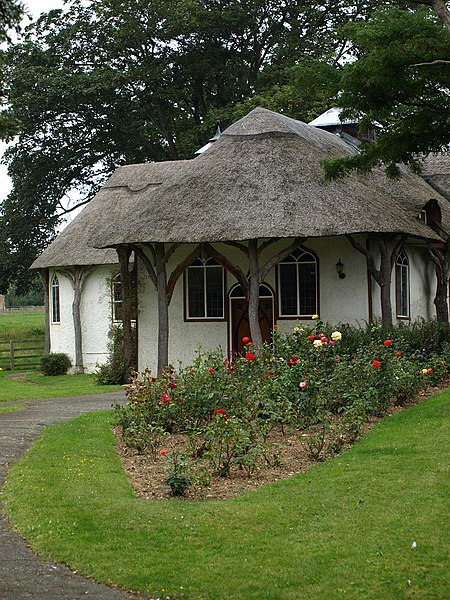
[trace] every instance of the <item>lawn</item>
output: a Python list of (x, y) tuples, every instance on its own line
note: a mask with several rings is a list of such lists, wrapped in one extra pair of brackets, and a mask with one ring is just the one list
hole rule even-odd
[(10, 372), (0, 371), (0, 403), (4, 402), (30, 400), (57, 397), (73, 396), (102, 393), (121, 389), (121, 386), (96, 385), (92, 375), (82, 375), (46, 376), (39, 373), (32, 373), (25, 375), (21, 375), (16, 378), (9, 378)]
[(2, 499), (10, 519), (38, 552), (98, 580), (153, 595), (200, 600), (246, 600), (351, 599), (448, 598), (449, 480), (448, 476), (450, 391), (446, 391), (383, 421), (349, 451), (304, 473), (266, 486), (232, 500), (191, 502), (186, 500), (148, 501), (136, 499), (117, 457), (110, 427), (111, 413), (90, 414), (47, 429), (23, 459), (11, 468)]
[(32, 337), (44, 337), (45, 333), (45, 314), (39, 314), (9, 313), (0, 314), (0, 340), (21, 339)]

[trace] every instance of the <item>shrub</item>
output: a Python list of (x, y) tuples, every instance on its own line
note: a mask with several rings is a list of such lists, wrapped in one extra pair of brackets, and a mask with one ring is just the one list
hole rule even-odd
[(191, 485), (192, 481), (192, 478), (190, 474), (188, 460), (185, 454), (180, 452), (175, 452), (169, 457), (165, 471), (166, 476), (165, 483), (171, 488), (171, 496), (178, 497), (184, 496)]
[(63, 353), (50, 353), (41, 357), (40, 366), (40, 370), (44, 375), (48, 376), (52, 376), (65, 375), (72, 366), (71, 360), (67, 354)]
[(127, 370), (125, 364), (123, 349), (123, 331), (120, 326), (112, 325), (108, 333), (109, 340), (108, 344), (109, 356), (106, 364), (98, 365), (94, 374), (94, 379), (98, 385), (118, 385), (127, 383)]
[(204, 476), (207, 471), (227, 478), (237, 467), (250, 477), (260, 466), (272, 462), (273, 452), (267, 441), (272, 430), (309, 429), (305, 444), (311, 457), (318, 460), (339, 452), (357, 439), (368, 415), (383, 415), (391, 403), (403, 404), (413, 398), (422, 389), (436, 384), (450, 374), (450, 331), (437, 323), (418, 322), (410, 326), (402, 325), (387, 329), (377, 323), (360, 328), (347, 325), (335, 327), (316, 319), (312, 327), (295, 327), (293, 332), (282, 334), (275, 329), (272, 342), (256, 349), (246, 340), (243, 353), (231, 362), (219, 351), (199, 353), (194, 362), (178, 371), (169, 367), (161, 377), (152, 377), (149, 371), (135, 377), (128, 389), (129, 405), (117, 409), (118, 422), (122, 426), (124, 440), (138, 451), (156, 453), (162, 435), (168, 432), (187, 433), (189, 438), (187, 454), (172, 457), (170, 464), (171, 479), (176, 481), (180, 472), (189, 485), (195, 485), (196, 471), (200, 466)]

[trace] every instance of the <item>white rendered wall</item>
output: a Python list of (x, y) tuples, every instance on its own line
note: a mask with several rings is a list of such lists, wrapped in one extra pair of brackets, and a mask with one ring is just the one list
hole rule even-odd
[[(327, 238), (323, 239), (310, 239), (303, 245), (312, 251), (318, 256), (319, 285), (318, 289), (320, 318), (334, 324), (340, 322), (363, 323), (369, 319), (369, 307), (367, 273), (365, 257), (355, 251), (345, 238)], [(181, 363), (187, 365), (195, 358), (197, 347), (204, 350), (222, 348), (225, 357), (228, 351), (228, 321), (203, 322), (195, 321), (184, 321), (184, 284), (182, 275), (177, 282), (169, 309), (169, 362), (176, 367)], [(158, 324), (156, 291), (139, 261), (139, 270), (138, 369), (150, 368), (155, 374), (157, 367), (157, 350)], [(230, 260), (241, 267), (245, 274), (249, 271), (246, 257), (236, 248), (221, 244), (215, 244), (216, 248)], [(168, 264), (168, 273), (194, 249), (195, 245), (183, 245), (177, 249)], [(290, 244), (292, 240), (282, 240), (268, 247), (261, 255), (261, 264)], [(275, 313), (275, 318), (281, 332), (291, 330), (300, 321), (294, 320), (278, 319)], [(226, 288), (225, 301), (228, 310), (228, 292), (238, 282), (230, 273), (226, 273)], [(265, 281), (276, 292), (276, 269), (272, 269)], [(343, 263), (346, 277), (340, 280), (334, 267), (339, 258)]]
[[(86, 372), (93, 372), (97, 364), (105, 363), (108, 356), (108, 333), (111, 323), (111, 296), (110, 285), (112, 276), (118, 271), (114, 265), (102, 265), (94, 268), (86, 278), (82, 293), (80, 308), (82, 329), (83, 353), (83, 361)], [(60, 294), (60, 323), (56, 324), (50, 323), (50, 334), (51, 352), (62, 352), (68, 354), (74, 365), (75, 361), (75, 340), (72, 310), (74, 292), (70, 280), (61, 273), (56, 270), (50, 272), (50, 283), (55, 272), (59, 280)]]
[[(414, 243), (405, 243), (404, 250), (408, 258), (410, 282), (409, 286), (410, 294), (410, 319), (400, 318), (396, 317), (395, 269), (395, 264), (392, 270), (391, 285), (391, 300), (393, 319), (394, 323), (409, 321), (414, 321), (420, 318), (430, 320), (436, 317), (435, 307), (433, 302), (435, 294), (436, 284), (436, 279), (433, 265), (427, 254), (428, 251), (425, 242), (418, 241)], [(381, 309), (380, 286), (372, 279), (373, 319), (381, 320)]]

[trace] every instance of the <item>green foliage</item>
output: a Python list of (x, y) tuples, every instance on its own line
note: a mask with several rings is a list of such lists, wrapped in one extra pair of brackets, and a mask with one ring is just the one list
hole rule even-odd
[(172, 496), (177, 497), (184, 496), (192, 483), (192, 479), (189, 473), (189, 465), (188, 460), (185, 454), (179, 452), (175, 452), (168, 458), (165, 470), (166, 477), (164, 482), (170, 487)]
[(444, 59), (450, 56), (450, 35), (424, 6), (411, 11), (390, 7), (376, 11), (368, 22), (348, 24), (342, 30), (342, 36), (352, 44), (357, 60), (348, 64), (343, 72), (339, 102), (346, 110), (341, 114), (344, 118), (350, 116), (361, 119), (362, 129), (377, 121), (384, 128), (377, 133), (376, 143), (362, 143), (360, 154), (348, 158), (325, 161), (325, 168), (328, 178), (340, 177), (352, 169), (365, 173), (380, 163), (384, 164), (388, 175), (397, 177), (400, 171), (396, 163), (406, 163), (416, 171), (420, 168), (419, 157), (432, 152), (441, 152), (447, 147), (450, 136), (450, 111), (447, 91), (450, 84), (450, 71)]
[(67, 354), (63, 353), (50, 353), (42, 356), (40, 363), (40, 371), (46, 376), (54, 376), (65, 375), (72, 366), (71, 360)]
[(112, 325), (108, 333), (109, 340), (108, 345), (109, 356), (105, 364), (97, 365), (94, 375), (95, 380), (98, 385), (117, 385), (127, 383), (127, 369), (124, 355), (123, 344), (123, 330), (121, 326), (117, 325)]

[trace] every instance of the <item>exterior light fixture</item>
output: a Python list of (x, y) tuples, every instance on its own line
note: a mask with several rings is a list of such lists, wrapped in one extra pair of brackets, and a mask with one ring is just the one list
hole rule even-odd
[(346, 275), (345, 274), (343, 271), (344, 267), (343, 262), (342, 264), (341, 259), (339, 259), (335, 266), (336, 267), (336, 271), (340, 279), (344, 279)]

